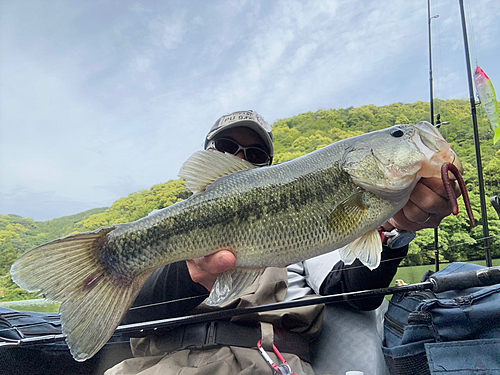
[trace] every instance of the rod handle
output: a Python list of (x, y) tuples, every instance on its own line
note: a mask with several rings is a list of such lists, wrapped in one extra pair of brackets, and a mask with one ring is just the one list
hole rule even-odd
[(437, 293), (454, 289), (464, 289), (472, 287), (478, 287), (492, 285), (500, 283), (500, 267), (488, 267), (490, 268), (485, 268), (445, 275), (433, 275), (429, 277), (429, 280), (433, 286), (432, 290)]

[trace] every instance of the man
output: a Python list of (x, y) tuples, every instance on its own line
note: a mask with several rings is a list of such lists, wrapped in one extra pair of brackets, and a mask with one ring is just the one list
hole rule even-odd
[[(285, 312), (273, 312), (247, 319), (235, 319), (231, 322), (218, 322), (213, 325), (192, 325), (176, 329), (151, 337), (134, 340), (132, 346), (136, 355), (147, 357), (128, 360), (114, 367), (107, 373), (140, 374), (164, 373), (219, 374), (271, 373), (270, 369), (255, 347), (258, 340), (267, 341), (268, 350), (274, 343), (283, 354), (296, 374), (313, 374), (310, 362), (316, 358), (317, 366), (324, 369), (333, 365), (323, 356), (310, 357), (307, 352), (309, 341), (317, 337), (323, 314), (323, 306), (314, 306)], [(372, 272), (358, 261), (348, 266), (342, 263), (336, 251), (288, 267), (288, 275), (278, 269), (269, 268), (254, 284), (256, 290), (222, 306), (229, 307), (245, 306), (298, 298), (313, 294), (329, 294), (386, 287), (395, 275), (398, 265), (407, 252), (409, 242), (413, 237), (403, 232), (391, 246), (384, 245), (381, 265)], [(199, 305), (213, 286), (218, 275), (234, 266), (236, 260), (230, 249), (225, 249), (209, 256), (169, 265), (154, 271), (145, 284), (124, 322), (146, 321), (184, 315)], [(211, 129), (205, 140), (205, 149), (231, 153), (259, 167), (271, 165), (274, 153), (271, 127), (254, 111), (240, 111), (221, 117)], [(383, 225), (384, 232), (388, 233), (395, 229), (413, 231), (435, 226), (452, 211), (441, 179), (421, 179), (414, 190), (407, 205), (388, 222)], [(346, 321), (359, 321), (361, 316), (372, 330), (377, 324), (372, 318), (341, 310), (336, 305), (327, 308), (327, 319), (331, 310), (340, 311)], [(351, 303), (352, 307), (362, 310), (377, 309), (384, 297), (377, 297)], [(216, 326), (219, 334), (212, 346), (204, 345), (207, 331)], [(328, 348), (315, 347), (315, 352), (327, 349), (329, 358), (340, 352), (320, 337), (319, 342)], [(342, 354), (340, 360), (347, 362), (351, 359)], [(346, 336), (342, 344), (345, 348), (350, 338)], [(166, 304), (161, 302), (176, 300), (176, 304)], [(374, 343), (380, 345), (379, 337), (375, 337)], [(373, 349), (364, 345), (369, 352)], [(367, 341), (364, 333), (361, 339)]]

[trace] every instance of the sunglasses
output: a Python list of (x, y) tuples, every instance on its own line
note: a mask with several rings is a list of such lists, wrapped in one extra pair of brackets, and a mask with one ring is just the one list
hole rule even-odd
[(261, 149), (253, 146), (243, 147), (233, 140), (226, 138), (221, 138), (219, 139), (213, 140), (207, 145), (207, 149), (214, 149), (221, 152), (226, 152), (235, 155), (242, 150), (243, 151), (245, 160), (257, 166), (261, 166), (268, 165), (270, 160), (268, 153)]

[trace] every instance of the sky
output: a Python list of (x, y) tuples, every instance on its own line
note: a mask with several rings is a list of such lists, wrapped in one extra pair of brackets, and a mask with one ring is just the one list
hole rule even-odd
[[(175, 178), (182, 164), (194, 152), (201, 149), (205, 135), (218, 117), (239, 110), (254, 109), (269, 122), (320, 109), (342, 108), (429, 100), (429, 69), (427, 1), (423, 0), (334, 0), (302, 1), (286, 0), (174, 1), (118, 1), (0, 0), (0, 214), (14, 214), (40, 221), (78, 213), (91, 208), (110, 206), (114, 201), (129, 194)], [(458, 0), (431, 1), (432, 29), (434, 96), (442, 99), (465, 98), (469, 95)], [(500, 0), (465, 0), (472, 65), (477, 61), (500, 91)]]

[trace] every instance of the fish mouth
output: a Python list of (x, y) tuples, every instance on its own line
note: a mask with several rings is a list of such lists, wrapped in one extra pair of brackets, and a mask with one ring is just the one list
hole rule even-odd
[(442, 136), (438, 130), (431, 124), (427, 122), (420, 122), (414, 126), (417, 130), (418, 137), (414, 137), (413, 142), (419, 151), (426, 156), (426, 160), (423, 160), (421, 167), (417, 174), (421, 177), (425, 178), (432, 177), (440, 177), (440, 169), (442, 165), (449, 162), (456, 166), (458, 170), (462, 173), (463, 169), (462, 163), (456, 154), (451, 148), (449, 144)]

